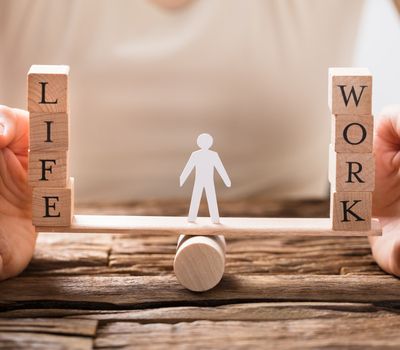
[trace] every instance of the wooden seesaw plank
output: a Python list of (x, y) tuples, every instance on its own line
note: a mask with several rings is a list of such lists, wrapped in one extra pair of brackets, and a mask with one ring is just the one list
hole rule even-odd
[(71, 226), (67, 227), (48, 227), (36, 226), (36, 232), (43, 232), (97, 233), (131, 233), (148, 234), (155, 233), (195, 235), (223, 235), (230, 236), (257, 235), (261, 234), (272, 235), (276, 234), (295, 235), (324, 236), (370, 236), (383, 234), (378, 219), (372, 219), (371, 231), (333, 231), (331, 227), (331, 220), (327, 218), (232, 218), (225, 217), (221, 219), (221, 224), (211, 224), (209, 218), (198, 218), (197, 223), (191, 223), (187, 222), (187, 217), (165, 216), (147, 216), (93, 215), (75, 215)]

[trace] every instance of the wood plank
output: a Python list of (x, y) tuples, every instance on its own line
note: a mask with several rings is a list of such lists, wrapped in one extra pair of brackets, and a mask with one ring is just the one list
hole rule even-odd
[(319, 236), (358, 236), (381, 235), (381, 228), (378, 220), (373, 220), (371, 230), (365, 231), (359, 231), (331, 230), (331, 219), (320, 218), (221, 218), (221, 224), (214, 224), (210, 223), (210, 219), (205, 217), (199, 218), (196, 223), (189, 223), (186, 217), (162, 216), (134, 216), (112, 215), (75, 215), (71, 226), (67, 227), (50, 227), (37, 226), (36, 231), (41, 232), (95, 233), (131, 233), (152, 234), (157, 233), (195, 235), (213, 235), (242, 236), (258, 234), (263, 234), (270, 235), (281, 234)]
[(97, 321), (95, 320), (73, 318), (69, 320), (60, 318), (61, 319), (49, 318), (30, 318), (4, 319), (0, 318), (0, 332), (32, 332), (52, 334), (74, 335), (95, 337), (97, 326)]
[[(39, 235), (34, 257), (23, 276), (64, 276), (121, 274), (140, 275), (160, 275), (173, 274), (172, 267), (176, 250), (177, 236), (173, 234), (168, 235), (164, 234), (142, 235), (138, 233), (122, 235), (104, 234), (80, 234), (46, 233)], [(352, 273), (360, 273), (365, 274), (367, 270), (375, 274), (384, 274), (373, 260), (368, 242), (367, 237), (322, 237), (292, 236), (286, 235), (270, 236), (254, 235), (250, 237), (235, 236), (227, 239), (226, 268), (226, 273), (231, 274), (310, 274), (316, 274), (320, 275), (348, 273), (350, 268)]]
[(246, 301), (293, 301), (368, 302), (400, 302), (400, 284), (397, 278), (387, 275), (372, 276), (368, 275), (234, 275), (226, 274), (219, 285), (210, 291), (199, 293), (190, 292), (180, 285), (174, 276), (113, 276), (39, 277), (21, 277), (1, 282), (1, 292), (0, 309), (16, 308), (18, 305), (35, 304), (37, 308), (50, 302), (52, 306), (77, 307), (84, 305), (94, 307), (112, 307), (118, 306), (142, 307), (154, 305), (159, 306), (166, 303), (170, 306), (186, 304), (190, 302), (194, 305), (204, 304)]
[[(173, 234), (150, 235), (132, 234), (121, 235), (103, 234), (81, 234), (47, 233), (39, 235), (34, 257), (23, 276), (65, 276), (121, 274), (140, 275), (160, 275), (173, 274), (172, 267), (176, 250), (177, 236)], [(316, 274), (320, 275), (348, 273), (351, 268), (351, 273), (360, 273), (365, 274), (367, 270), (375, 274), (384, 274), (373, 260), (367, 238), (363, 237), (324, 237), (290, 236), (286, 235), (270, 236), (254, 235), (250, 237), (235, 236), (228, 239), (226, 259), (226, 274), (303, 274)]]
[(398, 315), (398, 310), (395, 305), (380, 306), (369, 303), (321, 302), (255, 302), (251, 303), (227, 304), (217, 306), (194, 306), (160, 307), (145, 309), (122, 310), (116, 309), (108, 310), (100, 307), (94, 310), (69, 308), (33, 309), (28, 308), (11, 310), (0, 313), (0, 319), (18, 320), (18, 318), (34, 317), (59, 320), (59, 318), (75, 320), (87, 319), (108, 322), (116, 321), (150, 323), (165, 323), (192, 322), (199, 320), (226, 321), (261, 321), (315, 319), (346, 318), (365, 318), (380, 317), (383, 322), (386, 316)]
[(22, 332), (0, 332), (0, 348), (6, 350), (6, 349), (19, 350), (17, 349), (25, 350), (29, 349), (52, 350), (57, 349), (80, 350), (93, 350), (93, 339), (88, 337), (65, 335), (48, 334), (44, 333)]
[(223, 321), (219, 322), (201, 321), (188, 323), (184, 322), (175, 324), (146, 324), (122, 322), (109, 323), (100, 328), (94, 344), (97, 348), (118, 349), (157, 349), (174, 348), (203, 349), (206, 343), (206, 348), (243, 349), (335, 349), (343, 348), (360, 349), (375, 349), (396, 348), (400, 342), (400, 335), (398, 331), (400, 324), (400, 317), (394, 315), (384, 323), (380, 318), (362, 319), (351, 319), (304, 320), (248, 322), (238, 321)]
[[(29, 318), (39, 317), (38, 326), (45, 319), (53, 318), (57, 325), (61, 317), (68, 321), (79, 319), (101, 320), (96, 347), (115, 348), (121, 344), (121, 348), (168, 347), (170, 340), (183, 347), (204, 348), (204, 343), (215, 348), (223, 346), (235, 348), (241, 345), (245, 348), (305, 348), (309, 347), (320, 348), (350, 347), (357, 348), (396, 348), (400, 299), (399, 280), (383, 273), (373, 261), (366, 237), (301, 236), (252, 234), (248, 239), (245, 235), (234, 235), (227, 240), (226, 273), (221, 285), (213, 291), (200, 294), (191, 293), (183, 289), (172, 274), (172, 261), (175, 253), (177, 237), (175, 233), (158, 232), (151, 235), (137, 231), (130, 234), (80, 234), (48, 233), (39, 235), (35, 255), (28, 269), (20, 276), (0, 284), (0, 316), (12, 321), (10, 328), (1, 332), (0, 348), (36, 348), (45, 349), (82, 347), (91, 348), (93, 339), (89, 336), (74, 335), (73, 326), (68, 336), (56, 334), (58, 326), (29, 331)], [(253, 200), (220, 203), (223, 216), (304, 217), (323, 217), (328, 215), (328, 201), (273, 201)], [(117, 206), (91, 205), (82, 209), (87, 213), (109, 213), (127, 215), (183, 215), (187, 209), (187, 201), (150, 201)], [(341, 321), (347, 328), (343, 336), (337, 336)], [(148, 341), (161, 334), (166, 343)], [(14, 318), (21, 318), (21, 331), (12, 328), (19, 323)], [(164, 333), (160, 334), (160, 324), (167, 326)], [(214, 321), (203, 327), (202, 321)], [(208, 215), (205, 204), (202, 215)], [(212, 326), (219, 331), (208, 332)], [(384, 334), (384, 329), (396, 336)], [(139, 340), (132, 339), (136, 334)]]

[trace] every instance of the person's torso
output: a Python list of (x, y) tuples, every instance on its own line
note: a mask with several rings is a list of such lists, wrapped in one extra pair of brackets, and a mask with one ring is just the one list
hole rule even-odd
[(149, 1), (64, 0), (60, 1), (5, 1), (2, 6), (8, 15), (0, 26), (6, 55), (1, 59), (5, 68), (1, 79), (9, 86), (0, 90), (2, 103), (23, 107), (26, 98), (25, 74), (31, 64), (67, 64), (71, 66), (70, 85), (72, 130), (71, 171), (75, 178), (78, 200), (129, 200), (147, 197), (171, 197), (189, 194), (191, 188), (179, 189), (177, 180), (188, 156), (196, 145), (196, 136), (205, 131), (215, 137), (214, 149), (218, 151), (232, 180), (232, 189), (218, 188), (222, 194), (234, 196), (263, 193), (274, 195), (321, 195), (327, 188), (328, 151), (330, 118), (327, 108), (327, 70), (329, 66), (350, 65), (362, 1), (316, 0), (259, 0), (191, 1), (187, 6), (174, 10), (167, 10)]

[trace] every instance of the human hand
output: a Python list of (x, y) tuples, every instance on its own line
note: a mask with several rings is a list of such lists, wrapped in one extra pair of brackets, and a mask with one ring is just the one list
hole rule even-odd
[(0, 106), (0, 280), (4, 279), (17, 275), (23, 271), (31, 259), (34, 249), (37, 235), (32, 225), (31, 214), (31, 190), (27, 182), (28, 150), (28, 143), (29, 121), (28, 112), (22, 110), (9, 108), (5, 106)]
[(374, 259), (382, 269), (389, 273), (400, 276), (400, 105), (387, 107), (375, 123), (375, 127), (374, 148), (376, 167), (375, 190), (373, 194), (373, 215), (379, 218), (382, 225), (383, 233), (382, 237), (371, 237), (369, 238)]

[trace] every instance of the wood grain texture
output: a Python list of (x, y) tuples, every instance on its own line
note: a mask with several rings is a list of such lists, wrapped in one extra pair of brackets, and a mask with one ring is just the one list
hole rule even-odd
[(38, 225), (43, 226), (48, 225), (52, 227), (69, 226), (72, 220), (74, 212), (74, 178), (69, 178), (68, 187), (64, 188), (48, 187), (34, 187), (32, 191), (32, 221), (33, 225)]
[(155, 323), (167, 323), (172, 324), (182, 322), (193, 322), (199, 320), (224, 321), (265, 321), (315, 319), (321, 322), (325, 319), (333, 319), (367, 318), (380, 317), (383, 322), (385, 318), (396, 314), (396, 310), (386, 306), (381, 306), (370, 303), (326, 302), (274, 302), (270, 301), (266, 302), (259, 301), (251, 303), (231, 303), (219, 305), (199, 306), (169, 306), (140, 309), (95, 309), (53, 308), (47, 309), (41, 308), (33, 309), (25, 308), (6, 311), (0, 314), (2, 318), (10, 320), (18, 324), (20, 320), (24, 321), (28, 317), (35, 317), (41, 320), (48, 318), (64, 321), (64, 319), (101, 321), (107, 323), (118, 321), (124, 322)]
[(74, 319), (68, 320), (64, 319), (44, 318), (39, 318), (31, 319), (33, 318), (8, 319), (1, 318), (0, 321), (0, 332), (8, 331), (31, 332), (39, 332), (45, 329), (47, 333), (70, 335), (68, 334), (84, 336), (94, 336), (96, 331), (97, 325), (98, 324), (97, 320)]
[(39, 113), (31, 112), (29, 118), (30, 124), (29, 131), (30, 129), (29, 146), (30, 151), (67, 151), (69, 148), (69, 138), (70, 130), (69, 115), (66, 113)]
[(373, 116), (339, 115), (332, 115), (331, 142), (334, 147), (334, 151), (338, 153), (371, 153), (373, 149)]
[(24, 350), (29, 349), (52, 350), (57, 349), (80, 350), (86, 350), (93, 349), (93, 339), (86, 337), (64, 336), (52, 334), (46, 334), (44, 329), (42, 332), (0, 332), (0, 344), (3, 349), (19, 349)]
[[(49, 300), (53, 301), (54, 305), (76, 307), (83, 302), (94, 305), (103, 304), (107, 307), (118, 305), (122, 307), (145, 307), (152, 304), (175, 301), (182, 303), (201, 303), (207, 301), (218, 303), (224, 303), (238, 301), (258, 301), (263, 300), (286, 301), (375, 302), (379, 301), (392, 302), (400, 302), (400, 283), (396, 278), (389, 276), (348, 275), (344, 276), (332, 275), (310, 275), (306, 276), (257, 274), (235, 275), (226, 274), (219, 285), (212, 290), (202, 293), (193, 293), (185, 289), (176, 279), (174, 275), (158, 276), (78, 276), (65, 277), (61, 276), (42, 278), (38, 277), (22, 277), (17, 280), (9, 280), (2, 282), (2, 300), (0, 300), (0, 307), (13, 306), (27, 299), (35, 301), (37, 305), (42, 305), (44, 296)], [(24, 289), (17, 288), (19, 282), (24, 284)]]
[(69, 177), (68, 156), (68, 151), (29, 151), (29, 156), (28, 175), (29, 183), (32, 187), (51, 188), (64, 188), (68, 186)]
[(28, 104), (27, 108), (29, 112), (63, 113), (68, 113), (68, 83), (69, 67), (61, 65), (32, 65), (28, 73)]
[[(233, 236), (227, 239), (226, 274), (220, 286), (207, 293), (193, 293), (184, 289), (172, 274), (177, 235), (161, 232), (150, 234), (138, 232), (124, 235), (47, 233), (39, 235), (34, 257), (28, 269), (19, 277), (0, 283), (0, 317), (11, 323), (1, 331), (0, 348), (26, 349), (32, 347), (43, 349), (66, 348), (129, 348), (164, 347), (170, 344), (183, 348), (209, 347), (295, 349), (336, 348), (396, 348), (400, 301), (399, 280), (382, 272), (373, 260), (366, 237), (333, 237), (271, 235)], [(272, 217), (327, 217), (329, 213), (329, 200), (282, 201), (259, 198), (250, 198), (239, 201), (220, 201), (221, 216)], [(129, 205), (108, 205), (104, 203), (80, 207), (80, 212), (88, 214), (149, 215), (184, 215), (187, 211), (187, 200), (134, 202)], [(78, 330), (68, 323), (75, 320), (99, 321), (94, 335), (90, 335), (91, 324), (83, 324)], [(208, 214), (205, 203), (200, 210), (200, 215)], [(53, 327), (46, 321), (50, 319), (56, 321)], [(41, 329), (33, 328), (36, 319)]]
[(328, 104), (332, 114), (337, 115), (372, 115), (372, 76), (367, 68), (329, 68), (328, 99)]
[[(325, 320), (322, 324), (314, 320), (254, 322), (228, 321), (215, 322), (207, 321), (199, 321), (191, 323), (165, 324), (151, 325), (135, 323), (114, 323), (100, 328), (98, 337), (95, 342), (95, 346), (101, 348), (131, 349), (135, 348), (162, 349), (166, 346), (172, 348), (178, 346), (194, 349), (203, 349), (207, 343), (206, 348), (265, 349), (298, 349), (347, 348), (373, 349), (387, 347), (395, 347), (399, 344), (400, 336), (392, 335), (400, 324), (397, 318), (393, 316), (391, 325), (386, 327), (379, 318), (375, 319)], [(374, 334), (374, 338), (367, 337), (370, 333)], [(149, 344), (148, 337), (154, 340)]]
[(357, 235), (361, 236), (376, 235), (381, 235), (381, 228), (378, 220), (373, 220), (372, 225), (367, 228), (360, 226), (358, 233), (353, 226), (351, 232), (347, 231), (347, 226), (340, 230), (332, 231), (330, 220), (321, 218), (236, 218), (222, 217), (219, 224), (212, 224), (209, 218), (205, 217), (198, 218), (196, 223), (189, 223), (186, 217), (150, 216), (97, 215), (75, 215), (71, 225), (67, 227), (52, 227), (50, 226), (42, 227), (38, 225), (35, 229), (39, 232), (100, 233), (135, 233), (148, 234), (161, 233), (168, 234), (203, 235), (247, 236), (258, 234), (272, 235), (279, 234), (285, 235), (336, 236), (352, 236)]

